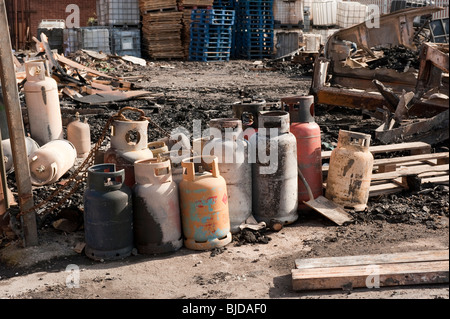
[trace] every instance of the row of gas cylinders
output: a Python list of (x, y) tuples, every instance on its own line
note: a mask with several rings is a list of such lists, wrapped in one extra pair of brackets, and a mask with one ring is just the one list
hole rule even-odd
[[(38, 186), (52, 184), (58, 180), (73, 167), (77, 158), (84, 158), (88, 156), (91, 146), (90, 128), (86, 121), (82, 122), (76, 113), (76, 119), (67, 125), (67, 139), (64, 139), (64, 134), (57, 83), (53, 78), (49, 77), (43, 61), (28, 61), (25, 65), (27, 81), (24, 86), (24, 92), (30, 129), (30, 136), (25, 137), (26, 152), (29, 160), (31, 181), (33, 185)], [(7, 174), (14, 172), (13, 154), (10, 140), (6, 139), (1, 141), (4, 154), (5, 170)]]
[[(221, 134), (212, 134), (210, 139), (203, 140), (199, 157), (190, 152), (150, 150), (147, 141), (148, 120), (116, 120), (112, 122), (111, 147), (104, 153), (104, 164), (95, 165), (89, 168), (87, 187), (84, 194), (86, 256), (96, 260), (122, 258), (129, 255), (135, 246), (141, 254), (153, 254), (174, 251), (184, 246), (194, 250), (207, 250), (229, 244), (233, 234), (253, 215), (258, 222), (290, 224), (296, 222), (300, 210), (307, 208), (302, 202), (310, 200), (307, 189), (298, 179), (298, 169), (302, 170), (315, 198), (323, 194), (320, 127), (314, 121), (313, 97), (307, 96), (298, 106), (298, 122), (290, 123), (289, 113), (284, 111), (272, 111), (247, 114), (251, 120), (244, 123), (249, 127), (258, 123), (258, 127), (251, 136), (243, 134), (243, 120), (238, 118), (210, 120), (210, 132), (214, 129)], [(332, 153), (327, 181), (327, 197), (340, 204), (357, 210), (364, 209), (367, 202), (373, 161), (373, 157), (368, 150), (370, 136), (341, 130), (337, 147)]]

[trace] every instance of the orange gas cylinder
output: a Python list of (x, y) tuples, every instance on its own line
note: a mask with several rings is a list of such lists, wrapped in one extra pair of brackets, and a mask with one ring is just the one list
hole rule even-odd
[[(291, 123), (291, 131), (297, 139), (297, 154), (298, 166), (310, 187), (315, 199), (323, 194), (323, 187), (321, 149), (321, 133), (319, 125), (314, 120), (314, 96), (305, 96), (303, 97), (297, 97), (297, 114), (295, 117), (298, 122)], [(305, 186), (299, 178), (299, 205), (298, 210), (309, 209), (302, 201), (310, 201), (308, 192)]]
[(218, 160), (216, 156), (196, 156), (182, 160), (182, 166), (184, 171), (182, 180), (179, 185), (181, 212), (183, 231), (185, 239), (184, 243), (187, 248), (195, 250), (206, 250), (227, 245), (232, 239), (230, 228), (227, 188), (225, 180), (219, 173)]

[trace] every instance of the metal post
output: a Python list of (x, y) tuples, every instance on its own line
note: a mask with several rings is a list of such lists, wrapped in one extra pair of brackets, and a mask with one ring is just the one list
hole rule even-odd
[[(7, 120), (14, 163), (15, 173), (19, 199), (19, 205), (21, 212), (26, 211), (34, 206), (32, 187), (25, 140), (23, 120), (20, 103), (12, 52), (11, 41), (9, 33), (5, 1), (0, 0), (0, 29), (7, 33), (0, 36), (0, 76)], [(23, 215), (22, 224), (24, 235), (24, 247), (38, 245), (37, 227), (35, 211)]]

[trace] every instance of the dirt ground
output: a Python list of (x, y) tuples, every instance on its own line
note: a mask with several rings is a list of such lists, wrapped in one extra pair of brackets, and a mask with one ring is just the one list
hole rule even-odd
[[(119, 261), (95, 262), (73, 250), (77, 243), (85, 241), (82, 227), (74, 232), (61, 232), (51, 227), (52, 218), (56, 218), (57, 212), (39, 220), (40, 246), (22, 248), (20, 239), (12, 241), (0, 236), (0, 298), (17, 299), (259, 299), (449, 299), (449, 284), (369, 289), (303, 292), (292, 291), (291, 273), (296, 258), (304, 258), (388, 253), (448, 249), (448, 186), (425, 185), (426, 192), (418, 193), (403, 193), (371, 199), (368, 212), (353, 214), (355, 222), (345, 226), (337, 226), (313, 212), (300, 212), (299, 220), (277, 232), (265, 231), (263, 240), (252, 243), (235, 240), (223, 249), (199, 252), (183, 248), (174, 253), (148, 256), (136, 254)], [(231, 116), (231, 104), (246, 96), (256, 96), (276, 105), (282, 97), (308, 93), (311, 78), (294, 65), (285, 64), (279, 71), (253, 71), (251, 61), (232, 61), (228, 63), (201, 63), (169, 61), (152, 63), (144, 69), (129, 65), (125, 76), (144, 74), (144, 80), (137, 85), (156, 93), (162, 93), (161, 97), (151, 102), (141, 101), (108, 105), (105, 113), (88, 116), (89, 124), (97, 127), (92, 133), (94, 143), (103, 122), (122, 106), (131, 105), (140, 107), (163, 128), (169, 130), (181, 125), (189, 128), (193, 119), (202, 119), (202, 125), (206, 127), (208, 119)], [(377, 121), (363, 116), (361, 112), (317, 106), (317, 120), (323, 131), (323, 141), (332, 144), (336, 142), (339, 128), (370, 131), (380, 125)], [(70, 269), (79, 269), (79, 287), (68, 287), (65, 280), (73, 278)], [(35, 190), (37, 199), (44, 198), (48, 191), (45, 187)], [(81, 191), (71, 199), (71, 206), (80, 206)], [(149, 140), (160, 137), (157, 131), (150, 128)], [(434, 150), (448, 149), (448, 144), (435, 146)], [(14, 188), (12, 175), (7, 178)]]

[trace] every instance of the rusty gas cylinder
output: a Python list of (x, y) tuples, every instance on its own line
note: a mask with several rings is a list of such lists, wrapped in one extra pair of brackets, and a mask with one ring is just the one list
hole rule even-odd
[(258, 121), (259, 113), (266, 110), (266, 101), (263, 99), (255, 99), (247, 98), (233, 104), (232, 109), (233, 117), (238, 119), (242, 121), (242, 128), (244, 132), (244, 138), (248, 140), (258, 129)]
[(269, 111), (259, 115), (259, 127), (258, 131), (249, 141), (251, 149), (255, 149), (253, 169), (253, 213), (257, 221), (263, 221), (267, 224), (274, 222), (278, 222), (284, 224), (290, 224), (294, 222), (299, 218), (297, 213), (298, 203), (297, 148), (295, 136), (289, 131), (289, 113), (282, 111)]
[(222, 247), (230, 243), (232, 239), (230, 229), (229, 208), (228, 203), (227, 186), (225, 180), (220, 174), (218, 164), (218, 160), (216, 156), (196, 156), (182, 160), (182, 166), (184, 171), (183, 178), (179, 186), (181, 213), (184, 238), (184, 243), (187, 248), (195, 250), (206, 250), (218, 247)]
[[(153, 158), (153, 153), (148, 147), (148, 120), (146, 119), (142, 110), (131, 108), (123, 108), (118, 115), (113, 121), (111, 125), (111, 143), (110, 148), (104, 153), (104, 163), (111, 163), (116, 164), (118, 170), (123, 169), (125, 170), (125, 179), (124, 183), (129, 187), (133, 187), (135, 183), (134, 170), (134, 162), (141, 159), (146, 159)], [(125, 118), (122, 113), (127, 110), (134, 110), (142, 114), (139, 120), (130, 120)]]
[[(313, 197), (316, 198), (323, 195), (322, 161), (321, 152), (321, 131), (319, 125), (315, 122), (314, 115), (314, 96), (298, 97), (296, 111), (297, 111), (296, 122), (291, 124), (291, 131), (297, 139), (297, 156), (298, 166), (312, 191)], [(298, 200), (299, 204), (298, 209), (303, 210), (309, 208), (302, 202), (310, 200), (309, 194), (303, 182), (299, 178)]]
[(71, 122), (67, 125), (67, 138), (75, 147), (77, 151), (77, 158), (85, 158), (88, 156), (91, 149), (91, 144), (90, 127), (87, 122), (87, 118), (85, 118), (84, 122), (80, 122), (80, 117), (78, 111), (75, 116), (75, 120)]
[(169, 252), (175, 251), (181, 248), (183, 244), (181, 227), (181, 223), (178, 188), (176, 183), (172, 181), (172, 177), (170, 160), (160, 161), (156, 159), (137, 160), (134, 165), (136, 183), (133, 188), (133, 200), (134, 232), (135, 241), (138, 252), (142, 254), (151, 254)]
[(123, 183), (126, 172), (122, 169), (117, 172), (115, 164), (101, 164), (92, 166), (88, 170), (87, 187), (84, 193), (83, 199), (84, 205), (84, 224), (86, 245), (85, 250), (86, 256), (95, 260), (111, 260), (123, 258), (129, 256), (133, 248), (133, 223), (132, 200), (132, 192), (130, 188)]
[(60, 105), (57, 84), (53, 78), (46, 76), (44, 62), (40, 61), (30, 61), (25, 63), (27, 81), (24, 85), (24, 90), (30, 129), (31, 136), (39, 145), (43, 145), (53, 140), (64, 138)]
[(374, 159), (369, 149), (371, 135), (343, 130), (339, 130), (338, 146), (332, 151), (330, 159), (326, 190), (326, 198), (335, 202), (348, 209), (352, 209), (356, 211), (362, 211), (366, 209), (369, 196), (370, 186)]
[(239, 226), (247, 220), (252, 215), (252, 169), (251, 164), (248, 159), (248, 142), (243, 138), (242, 123), (240, 120), (232, 118), (224, 118), (220, 119), (214, 119), (209, 122), (211, 139), (204, 147), (204, 153), (217, 156), (220, 163), (218, 163), (220, 172), (227, 184), (227, 189), (229, 205), (229, 210), (231, 233), (236, 233), (240, 230)]
[(32, 184), (38, 186), (47, 185), (55, 182), (61, 178), (66, 172), (74, 166), (77, 154), (74, 145), (69, 141), (61, 139), (62, 140), (52, 140), (30, 154), (29, 157), (30, 175)]

